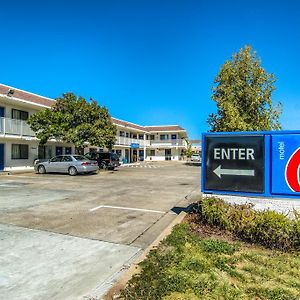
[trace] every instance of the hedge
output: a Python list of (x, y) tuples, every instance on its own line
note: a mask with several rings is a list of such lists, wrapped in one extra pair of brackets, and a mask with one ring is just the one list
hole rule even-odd
[(245, 204), (241, 205), (233, 204), (229, 204), (218, 198), (213, 197), (201, 199), (196, 206), (196, 210), (200, 217), (199, 220), (202, 222), (231, 232), (243, 240), (252, 243), (257, 243), (272, 249), (277, 249), (285, 251), (296, 250), (300, 250), (300, 214), (295, 211), (295, 219), (291, 220), (286, 216), (280, 213), (270, 210), (258, 211), (254, 210), (252, 204)]

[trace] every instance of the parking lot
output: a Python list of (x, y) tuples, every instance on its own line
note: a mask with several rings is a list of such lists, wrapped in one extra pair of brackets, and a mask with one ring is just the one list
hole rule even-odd
[(81, 299), (85, 296), (99, 296), (110, 286), (121, 270), (146, 248), (176, 216), (184, 208), (199, 195), (200, 181), (200, 166), (188, 166), (178, 162), (162, 162), (160, 163), (143, 163), (127, 167), (121, 167), (115, 171), (100, 172), (96, 175), (81, 175), (73, 177), (67, 175), (51, 174), (41, 175), (30, 173), (7, 176), (0, 176), (0, 236), (1, 240), (0, 281), (0, 294), (6, 299)]

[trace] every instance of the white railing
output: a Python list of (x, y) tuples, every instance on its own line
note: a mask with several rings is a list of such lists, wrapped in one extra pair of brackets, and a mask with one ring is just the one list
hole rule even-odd
[(122, 145), (129, 146), (134, 143), (135, 144), (139, 144), (139, 147), (145, 147), (150, 145), (150, 141), (146, 140), (143, 140), (130, 138), (118, 136), (116, 139), (115, 145)]
[(7, 135), (27, 136), (31, 137), (35, 137), (35, 133), (31, 130), (30, 126), (26, 123), (26, 121), (15, 119), (1, 117), (0, 120), (0, 134)]
[(139, 144), (139, 146), (140, 148), (145, 147), (150, 147), (148, 146), (157, 147), (161, 147), (165, 146), (169, 147), (172, 146), (176, 147), (181, 146), (186, 146), (186, 141), (182, 139), (178, 139), (158, 140), (142, 140), (125, 137), (123, 137), (117, 136), (116, 139), (115, 145), (122, 145), (129, 146), (133, 143), (135, 144)]
[(169, 139), (165, 140), (151, 140), (151, 146), (155, 147), (155, 146), (159, 147), (160, 146), (186, 146), (186, 141), (182, 139)]

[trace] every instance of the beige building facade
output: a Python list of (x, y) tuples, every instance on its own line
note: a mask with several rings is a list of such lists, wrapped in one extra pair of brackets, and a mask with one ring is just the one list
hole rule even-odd
[[(39, 142), (34, 133), (26, 122), (29, 116), (40, 110), (51, 107), (54, 103), (53, 99), (48, 98), (15, 88), (6, 85), (0, 84), (0, 171), (6, 171), (22, 169), (29, 169), (33, 168), (34, 159), (48, 159), (56, 155), (65, 154), (72, 154), (79, 151), (73, 145), (54, 140), (48, 141), (47, 145), (39, 145)], [(186, 147), (187, 132), (181, 127), (177, 125), (147, 126), (143, 126), (114, 118), (112, 118), (113, 123), (117, 126), (116, 140), (113, 150), (119, 155), (121, 161), (125, 163), (140, 161), (180, 160)], [(88, 146), (82, 150), (84, 154), (89, 151), (106, 151), (98, 147)]]

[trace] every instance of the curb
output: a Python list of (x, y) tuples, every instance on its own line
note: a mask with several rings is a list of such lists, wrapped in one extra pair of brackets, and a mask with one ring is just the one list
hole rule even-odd
[(170, 234), (174, 226), (182, 222), (187, 213), (183, 211), (163, 230), (163, 231), (154, 241), (154, 242), (147, 247), (144, 251), (132, 264), (126, 272), (121, 275), (121, 276), (114, 284), (110, 289), (101, 299), (104, 300), (112, 300), (119, 296), (120, 292), (126, 285), (133, 275), (138, 274), (140, 271), (140, 267), (137, 265), (145, 259), (151, 250), (158, 246), (161, 241), (167, 236)]

